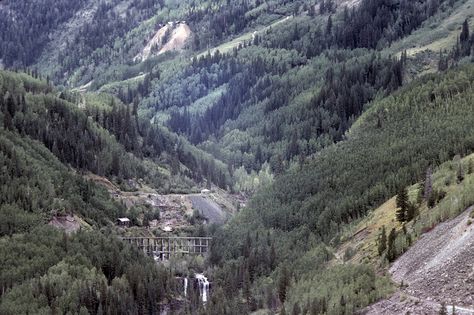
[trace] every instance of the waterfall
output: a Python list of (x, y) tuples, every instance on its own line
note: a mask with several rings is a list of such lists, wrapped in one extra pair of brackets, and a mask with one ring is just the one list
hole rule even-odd
[(196, 274), (195, 277), (198, 281), (198, 282), (200, 293), (202, 297), (202, 302), (205, 304), (207, 301), (209, 293), (209, 282), (207, 278), (202, 274)]
[(188, 279), (186, 276), (184, 279), (184, 296), (187, 297), (187, 291), (188, 283)]

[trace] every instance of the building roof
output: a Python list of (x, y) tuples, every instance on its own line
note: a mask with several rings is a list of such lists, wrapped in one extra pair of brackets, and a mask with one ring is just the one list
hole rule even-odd
[(124, 223), (126, 222), (130, 222), (130, 219), (126, 218), (118, 218), (117, 220)]
[(172, 227), (168, 225), (168, 226), (163, 227), (162, 230), (166, 232), (171, 232), (172, 231)]

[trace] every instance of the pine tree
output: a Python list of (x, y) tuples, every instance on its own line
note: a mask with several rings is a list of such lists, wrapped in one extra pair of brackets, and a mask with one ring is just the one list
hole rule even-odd
[(332, 27), (333, 25), (332, 20), (332, 16), (330, 15), (327, 21), (326, 30), (326, 34), (329, 35), (332, 33)]
[(460, 183), (464, 180), (464, 172), (463, 170), (461, 161), (459, 161), (459, 163), (457, 173), (457, 182)]
[(432, 171), (431, 167), (429, 167), (426, 172), (426, 175), (424, 183), (424, 196), (425, 200), (429, 200), (432, 193)]
[(278, 283), (278, 295), (281, 302), (284, 303), (286, 299), (287, 292), (287, 288), (289, 284), (289, 276), (288, 271), (285, 265), (283, 265)]
[(396, 232), (395, 228), (392, 228), (388, 237), (387, 246), (387, 258), (390, 262), (394, 260), (395, 260), (396, 256), (395, 242), (396, 236)]
[(314, 299), (311, 304), (309, 315), (316, 315), (320, 314), (320, 310), (319, 301), (316, 299)]
[(410, 202), (409, 202), (407, 206), (406, 214), (405, 218), (407, 223), (408, 222), (409, 222), (414, 219), (414, 218), (416, 214), (416, 205)]
[(387, 247), (387, 239), (385, 226), (382, 226), (382, 230), (380, 236), (379, 235), (378, 248), (378, 253), (380, 257), (385, 251)]
[(424, 182), (420, 182), (418, 186), (417, 193), (417, 198), (416, 203), (420, 206), (423, 201), (423, 196), (424, 186)]
[(447, 311), (446, 307), (444, 302), (442, 302), (440, 308), (440, 309), (438, 313), (440, 315), (446, 315), (448, 314)]
[(270, 248), (270, 252), (269, 263), (270, 270), (273, 270), (276, 264), (276, 251), (273, 243), (272, 243)]
[(467, 18), (463, 23), (462, 28), (462, 30), (460, 36), (460, 40), (461, 44), (468, 41), (469, 39), (469, 26)]
[(248, 304), (250, 304), (252, 296), (251, 295), (251, 291), (250, 274), (248, 268), (246, 268), (245, 272), (244, 270), (243, 288), (242, 287), (243, 295), (244, 299), (246, 300)]
[(326, 10), (326, 5), (325, 0), (322, 0), (320, 4), (319, 11), (320, 9), (320, 14), (323, 15), (321, 14), (325, 14)]
[(401, 222), (405, 222), (406, 220), (406, 214), (408, 206), (408, 193), (406, 188), (401, 188), (396, 198), (396, 203), (397, 207), (396, 216), (398, 221)]
[(293, 307), (292, 314), (293, 315), (300, 315), (301, 313), (301, 309), (298, 303), (299, 302), (296, 302)]
[(9, 112), (7, 111), (6, 110), (3, 116), (3, 127), (8, 130), (13, 130), (13, 120)]
[(439, 54), (438, 71), (443, 72), (441, 71), (446, 71), (448, 68), (448, 61), (447, 57), (444, 56), (441, 50), (440, 50)]

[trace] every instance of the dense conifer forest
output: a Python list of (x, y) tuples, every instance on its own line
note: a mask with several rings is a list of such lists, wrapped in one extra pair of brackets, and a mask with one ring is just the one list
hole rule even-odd
[[(348, 229), (396, 194), (398, 211), (392, 217), (403, 224), (415, 224), (418, 209), (406, 187), (422, 181), (432, 191), (428, 173), (445, 162), (474, 152), (473, 122), (474, 37), (471, 18), (459, 11), (472, 0), (364, 0), (358, 1), (306, 0), (212, 0), (12, 1), (0, 1), (0, 213), (0, 314), (159, 314), (162, 309), (172, 306), (177, 314), (352, 314), (388, 295), (395, 287), (377, 265), (348, 263), (334, 253)], [(136, 182), (164, 195), (196, 193), (205, 188), (239, 196), (238, 209), (224, 226), (198, 225), (204, 219), (195, 211), (187, 235), (213, 236), (211, 249), (205, 260), (173, 260), (161, 265), (118, 238), (124, 232), (114, 225), (116, 218), (132, 215), (125, 203), (91, 179), (91, 175), (105, 179), (127, 194), (138, 196)], [(400, 245), (401, 233), (384, 229), (376, 248), (383, 264), (391, 263), (412, 244)], [(184, 294), (180, 277), (201, 270), (212, 282), (209, 300), (204, 305), (195, 286)], [(80, 231), (69, 234), (47, 224), (53, 217), (71, 215), (80, 222)], [(439, 189), (424, 200), (430, 209), (442, 200), (446, 192)], [(423, 31), (432, 42), (425, 46), (409, 46)], [(151, 234), (146, 228), (135, 227), (126, 233)], [(143, 209), (143, 221), (161, 217)], [(465, 179), (461, 162), (457, 176), (458, 183)], [(190, 32), (178, 33), (180, 25)], [(442, 27), (443, 33), (429, 33)], [(175, 44), (185, 37), (183, 46)]]

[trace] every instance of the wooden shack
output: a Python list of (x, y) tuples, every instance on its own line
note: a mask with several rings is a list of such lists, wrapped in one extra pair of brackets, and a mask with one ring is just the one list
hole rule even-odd
[(131, 223), (130, 219), (123, 217), (125, 218), (118, 218), (117, 221), (117, 225), (123, 227), (130, 227)]

